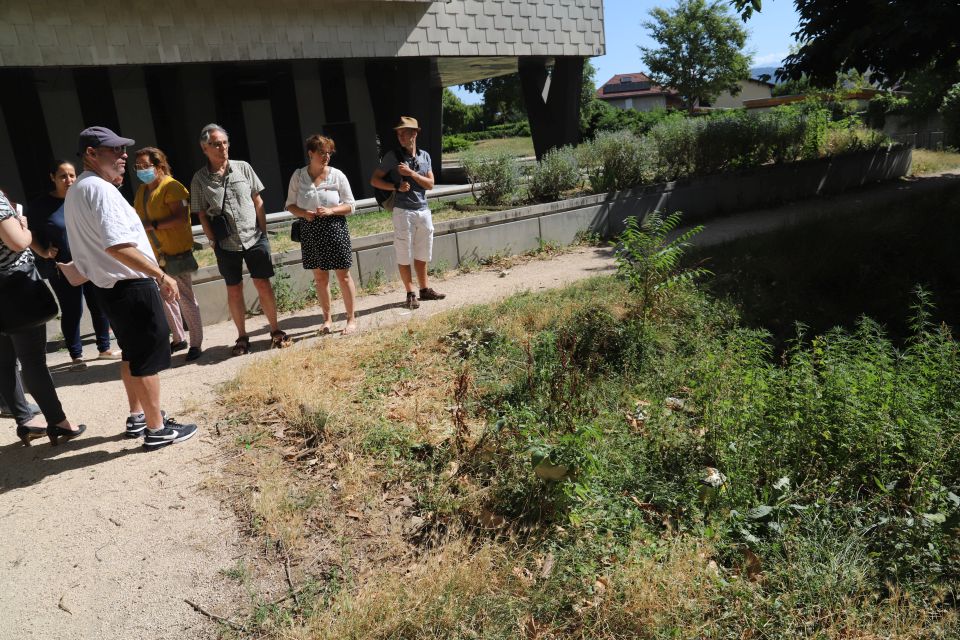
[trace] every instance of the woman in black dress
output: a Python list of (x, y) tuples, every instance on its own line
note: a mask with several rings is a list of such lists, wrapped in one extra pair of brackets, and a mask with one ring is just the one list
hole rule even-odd
[(347, 323), (343, 331), (344, 335), (354, 333), (357, 327), (354, 311), (355, 285), (350, 272), (352, 264), (352, 249), (348, 227), (345, 217), (355, 211), (355, 201), (350, 186), (344, 173), (328, 164), (335, 151), (334, 140), (314, 134), (305, 142), (310, 164), (294, 172), (290, 180), (285, 209), (301, 219), (301, 243), (303, 268), (313, 271), (318, 298), (324, 315), (324, 322), (319, 332), (323, 334), (330, 333), (332, 325), (329, 285), (329, 270), (335, 270), (344, 301)]
[(108, 319), (99, 305), (93, 284), (89, 282), (79, 286), (72, 286), (55, 266), (55, 262), (69, 263), (72, 259), (66, 234), (64, 215), (64, 201), (67, 191), (76, 180), (76, 171), (73, 163), (67, 160), (56, 160), (51, 167), (49, 177), (53, 184), (53, 190), (30, 203), (26, 210), (28, 225), (33, 237), (31, 248), (37, 257), (37, 267), (41, 276), (49, 281), (58, 301), (61, 312), (60, 324), (65, 344), (72, 360), (71, 370), (82, 370), (88, 366), (83, 359), (80, 327), (84, 303), (90, 311), (98, 352), (98, 359), (115, 360), (121, 357), (121, 352), (111, 350), (110, 328)]
[[(33, 253), (28, 249), (33, 238), (25, 219), (18, 214), (12, 202), (0, 191), (0, 298), (3, 304), (21, 309), (19, 314), (5, 314), (0, 322), (0, 396), (13, 413), (17, 424), (16, 434), (26, 446), (35, 438), (47, 436), (55, 446), (60, 438), (68, 440), (84, 433), (85, 425), (74, 425), (66, 417), (46, 364), (46, 324), (41, 318), (44, 314), (42, 296), (22, 295), (26, 289), (17, 285), (28, 279), (41, 288), (51, 307), (50, 316), (55, 312), (54, 301), (36, 273)], [(42, 413), (42, 418), (34, 415), (27, 402), (16, 369), (18, 359), (21, 365), (23, 381), (28, 387)]]

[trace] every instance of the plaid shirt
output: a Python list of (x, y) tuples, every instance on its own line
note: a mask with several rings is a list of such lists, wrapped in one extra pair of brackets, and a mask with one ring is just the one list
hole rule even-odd
[[(208, 216), (227, 215), (230, 221), (231, 235), (217, 244), (220, 249), (231, 251), (240, 251), (251, 247), (259, 240), (262, 234), (257, 224), (256, 211), (252, 198), (265, 188), (248, 162), (230, 159), (226, 176), (221, 176), (213, 172), (205, 165), (194, 174), (190, 190), (190, 205), (191, 211), (198, 214), (204, 211)], [(228, 187), (224, 198), (224, 185)]]

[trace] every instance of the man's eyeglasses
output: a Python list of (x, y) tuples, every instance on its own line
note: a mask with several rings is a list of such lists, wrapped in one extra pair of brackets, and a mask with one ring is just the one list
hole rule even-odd
[(126, 146), (118, 146), (114, 147), (106, 146), (101, 146), (100, 149), (104, 149), (109, 151), (115, 155), (120, 156), (126, 154), (127, 151)]
[(207, 145), (218, 149), (223, 148), (229, 147), (229, 140), (221, 141), (210, 142), (206, 143)]

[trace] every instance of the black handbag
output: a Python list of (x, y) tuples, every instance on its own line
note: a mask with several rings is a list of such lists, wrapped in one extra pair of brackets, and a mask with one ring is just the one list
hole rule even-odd
[(231, 227), (225, 209), (225, 205), (227, 197), (227, 191), (229, 187), (230, 175), (231, 171), (228, 165), (224, 180), (224, 192), (219, 215), (213, 216), (208, 215), (208, 221), (215, 240), (220, 241), (224, 240), (230, 237), (231, 233)]
[(302, 220), (298, 219), (293, 221), (290, 228), (290, 234), (292, 242), (301, 242), (302, 224)]
[(56, 317), (59, 310), (51, 291), (43, 281), (33, 262), (28, 262), (10, 271), (0, 273), (0, 297), (5, 303), (0, 305), (0, 333), (13, 334), (44, 324)]

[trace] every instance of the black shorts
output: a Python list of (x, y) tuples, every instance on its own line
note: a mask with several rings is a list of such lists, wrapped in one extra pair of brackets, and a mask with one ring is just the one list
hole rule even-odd
[(169, 330), (157, 284), (152, 278), (119, 281), (110, 289), (97, 288), (98, 295), (122, 352), (122, 360), (129, 363), (131, 374), (137, 377), (154, 375), (170, 367), (171, 358)]
[(215, 251), (219, 272), (228, 286), (241, 284), (243, 279), (242, 270), (245, 262), (251, 278), (260, 279), (268, 279), (274, 276), (274, 268), (272, 263), (269, 242), (265, 233), (251, 248), (240, 251), (223, 250), (216, 246)]

